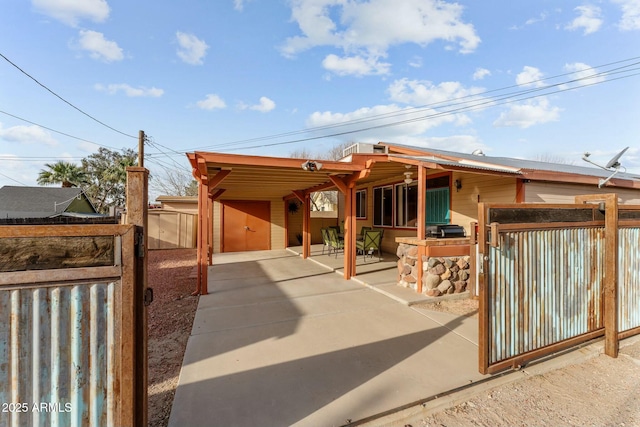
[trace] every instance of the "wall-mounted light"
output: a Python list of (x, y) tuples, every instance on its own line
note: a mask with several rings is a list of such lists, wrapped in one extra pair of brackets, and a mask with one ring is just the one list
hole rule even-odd
[(454, 185), (456, 189), (456, 191), (458, 191), (462, 188), (462, 184), (461, 179), (460, 181), (459, 179), (454, 181)]
[(319, 171), (322, 167), (323, 166), (320, 162), (308, 160), (301, 165), (301, 166), (303, 170), (308, 171), (314, 172), (315, 171)]

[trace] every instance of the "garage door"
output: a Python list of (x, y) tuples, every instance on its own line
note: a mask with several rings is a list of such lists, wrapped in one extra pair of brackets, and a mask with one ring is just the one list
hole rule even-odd
[(223, 243), (222, 252), (229, 252), (248, 251), (261, 250), (267, 250), (271, 248), (270, 235), (270, 202), (266, 201), (223, 201), (223, 234), (222, 239)]

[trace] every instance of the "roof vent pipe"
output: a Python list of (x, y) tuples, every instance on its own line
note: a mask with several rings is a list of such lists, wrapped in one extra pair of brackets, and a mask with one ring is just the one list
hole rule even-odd
[(471, 153), (472, 155), (481, 156), (485, 156), (485, 155), (481, 149), (477, 149), (475, 150)]

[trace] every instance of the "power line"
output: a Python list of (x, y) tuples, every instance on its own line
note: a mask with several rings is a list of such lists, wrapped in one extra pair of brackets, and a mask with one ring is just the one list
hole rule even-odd
[(128, 137), (137, 139), (137, 136), (134, 136), (121, 131), (110, 126), (101, 121), (77, 107), (59, 95), (42, 83), (21, 68), (10, 60), (4, 55), (0, 52), (0, 56), (6, 61), (17, 69), (26, 76), (33, 80), (33, 81), (56, 97), (79, 112), (98, 123), (107, 128), (113, 131)]
[(28, 185), (13, 178), (0, 172), (0, 175), (8, 179), (24, 186), (28, 186)]
[[(563, 88), (559, 87), (587, 79), (596, 77), (592, 76), (559, 83), (549, 86), (522, 91), (505, 95), (500, 98), (496, 98), (480, 99), (484, 101), (475, 104), (463, 103), (462, 107), (457, 108), (411, 119), (404, 120), (383, 124), (317, 136), (297, 139), (288, 141), (233, 148), (236, 150), (241, 150), (285, 145), (356, 133), (377, 129), (401, 125), (424, 120), (432, 119), (465, 112), (478, 110), (495, 106), (517, 102), (567, 91), (591, 86), (632, 77), (640, 75), (640, 73), (634, 73), (628, 75), (602, 81), (598, 81), (585, 85)], [(531, 96), (522, 96), (540, 91), (544, 91)], [(640, 68), (634, 68), (626, 71), (638, 71)], [(553, 87), (561, 88), (553, 91), (548, 90)], [(219, 151), (229, 151), (233, 149), (222, 149)], [(622, 71), (618, 71), (610, 74), (618, 74)], [(602, 73), (598, 76), (606, 75), (606, 73)], [(459, 104), (451, 104), (452, 107)]]
[[(468, 95), (448, 100), (440, 101), (420, 106), (407, 108), (401, 110), (338, 123), (282, 133), (266, 136), (209, 145), (187, 149), (184, 151), (193, 151), (201, 149), (206, 149), (222, 147), (226, 148), (243, 144), (314, 132), (376, 121), (385, 118), (389, 118), (412, 114), (416, 114), (423, 111), (432, 109), (437, 106), (443, 108), (459, 104), (451, 102), (469, 99), (476, 100), (490, 93), (503, 92), (518, 87), (522, 87), (549, 81), (570, 75), (575, 75), (577, 71), (573, 71), (557, 75), (520, 84), (513, 85)], [(612, 72), (613, 71), (631, 67), (639, 64), (640, 62), (635, 62), (630, 64), (587, 76), (544, 87), (549, 88), (587, 79), (597, 78)], [(638, 60), (640, 57), (633, 57), (613, 62), (588, 68), (578, 71), (583, 72), (593, 70)], [(324, 137), (338, 136), (345, 133), (340, 133), (325, 135)], [(529, 89), (523, 91), (526, 93), (532, 90), (537, 90), (541, 88)], [(261, 145), (257, 146), (245, 147), (239, 149), (261, 147)], [(294, 141), (297, 142), (308, 140), (307, 138)], [(514, 97), (518, 92), (510, 94)], [(362, 132), (368, 130), (368, 128), (363, 128)], [(267, 144), (264, 146), (271, 146), (274, 144)], [(320, 139), (315, 137), (308, 139)]]
[(61, 135), (74, 139), (84, 142), (87, 142), (96, 145), (100, 147), (109, 148), (116, 150), (122, 150), (119, 148), (97, 143), (83, 138), (74, 136), (37, 123), (23, 118), (7, 112), (0, 110), (0, 113), (33, 125), (38, 126), (42, 128)]

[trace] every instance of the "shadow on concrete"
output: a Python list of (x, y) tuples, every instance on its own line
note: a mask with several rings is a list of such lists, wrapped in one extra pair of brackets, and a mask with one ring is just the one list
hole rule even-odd
[[(324, 267), (307, 262), (293, 255), (263, 258), (270, 264), (263, 264), (261, 259), (214, 264), (209, 271), (209, 294), (201, 296), (191, 335), (216, 334), (208, 347), (206, 357), (211, 357), (253, 344), (273, 338), (283, 338), (295, 333), (300, 319), (304, 314), (295, 303), (296, 298), (315, 296), (339, 292), (348, 292), (358, 289), (354, 284), (340, 279), (332, 272)], [(185, 356), (184, 365), (194, 362), (188, 352)], [(273, 267), (275, 261), (277, 268)]]
[[(279, 426), (306, 425), (342, 425), (371, 415), (371, 400), (377, 401), (381, 399), (381, 389), (371, 385), (376, 377), (440, 339), (461, 323), (458, 318), (442, 326), (375, 342), (229, 374), (181, 385), (180, 390), (182, 400), (191, 402), (191, 412), (186, 407), (172, 413), (172, 425), (247, 426)], [(325, 411), (322, 419), (315, 419), (310, 415), (344, 396), (342, 406), (333, 411)], [(361, 392), (350, 400), (344, 395), (369, 382), (370, 392), (363, 400)], [(279, 331), (278, 335), (292, 332), (281, 324), (284, 329)], [(325, 418), (327, 413), (331, 413), (334, 419)], [(393, 390), (384, 389), (384, 393), (393, 393)]]

